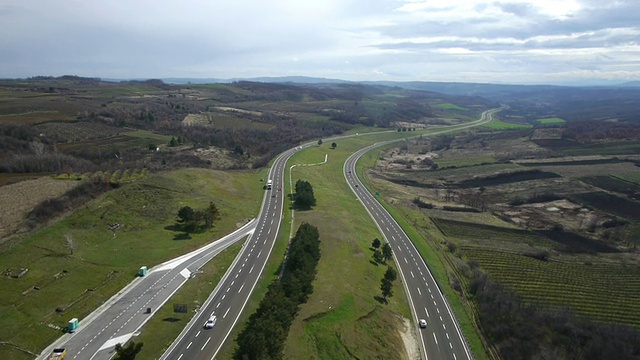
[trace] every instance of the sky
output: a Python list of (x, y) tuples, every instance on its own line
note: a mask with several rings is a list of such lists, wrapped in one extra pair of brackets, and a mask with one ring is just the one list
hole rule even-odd
[(171, 77), (228, 79), (270, 76), (306, 76), (359, 81), (431, 81), (532, 84), (587, 85), (640, 81), (640, 0), (211, 0), (0, 0), (0, 78), (71, 75), (121, 79), (167, 78)]

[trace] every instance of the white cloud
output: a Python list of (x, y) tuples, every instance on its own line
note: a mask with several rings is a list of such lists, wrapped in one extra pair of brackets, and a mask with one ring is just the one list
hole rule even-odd
[(0, 17), (4, 36), (0, 37), (0, 77), (70, 74), (107, 77), (216, 77), (220, 78), (287, 75), (305, 75), (360, 80), (378, 78), (402, 80), (474, 81), (511, 83), (543, 81), (616, 80), (638, 80), (640, 27), (635, 14), (640, 13), (640, 2), (633, 0), (606, 2), (591, 0), (297, 0), (214, 0), (156, 1), (134, 0), (1, 0)]

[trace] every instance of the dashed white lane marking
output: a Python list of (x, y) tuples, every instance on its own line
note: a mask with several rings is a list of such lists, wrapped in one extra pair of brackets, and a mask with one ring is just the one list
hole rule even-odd
[(226, 317), (230, 310), (230, 308), (228, 308), (225, 313), (224, 312), (223, 318), (227, 318)]
[(415, 278), (414, 273), (411, 271), (410, 271), (412, 278)]
[(433, 337), (436, 344), (437, 346), (438, 342), (436, 336), (435, 332), (434, 334), (433, 332)]
[(407, 257), (402, 258), (404, 259), (405, 263), (409, 264), (408, 263), (408, 262), (406, 258)]
[(449, 342), (449, 345), (451, 349), (453, 349), (452, 344), (453, 343)]
[(448, 340), (450, 339), (448, 333), (445, 333), (446, 336)]
[(238, 291), (239, 294), (242, 290), (244, 286), (244, 283), (243, 283)]
[(180, 355), (177, 360), (180, 360), (183, 356), (185, 354), (180, 354)]
[(202, 345), (201, 351), (204, 350), (204, 349), (207, 345), (208, 343), (211, 339), (211, 337), (209, 337), (203, 346)]
[(187, 346), (186, 349), (189, 349), (190, 347), (193, 343), (194, 342), (190, 342)]
[(254, 268), (255, 265), (252, 265), (251, 270), (250, 268), (249, 273), (251, 273)]
[(258, 253), (257, 257), (261, 257), (260, 256), (262, 252), (262, 250)]
[(219, 307), (221, 303), (219, 302), (216, 306), (216, 308), (220, 308)]
[(200, 335), (201, 331), (198, 331), (196, 335), (195, 336), (196, 338)]
[(426, 307), (424, 309), (427, 316), (427, 317), (431, 317), (429, 315), (429, 313)]
[(417, 288), (418, 293), (421, 295), (421, 291), (420, 288)]

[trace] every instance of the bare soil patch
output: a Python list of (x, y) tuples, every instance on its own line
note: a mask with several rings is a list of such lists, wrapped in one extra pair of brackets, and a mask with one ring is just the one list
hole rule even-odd
[(37, 205), (45, 200), (58, 197), (79, 184), (79, 181), (54, 179), (49, 177), (42, 177), (37, 179), (23, 181), (21, 182), (0, 187), (0, 243), (4, 242), (6, 237), (16, 232), (20, 227), (26, 215)]

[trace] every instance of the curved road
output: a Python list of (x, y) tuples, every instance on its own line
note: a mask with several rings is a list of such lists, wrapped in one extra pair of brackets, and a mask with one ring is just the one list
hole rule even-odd
[[(265, 267), (276, 240), (282, 218), (284, 202), (284, 176), (287, 162), (292, 155), (309, 144), (283, 152), (276, 158), (269, 172), (269, 177), (273, 182), (272, 189), (265, 192), (263, 204), (258, 218), (255, 232), (245, 244), (224, 277), (201, 309), (161, 358), (165, 360), (182, 360), (213, 359), (216, 355), (232, 330), (258, 281)], [(204, 324), (213, 314), (218, 319), (212, 329), (205, 329)]]
[[(348, 158), (344, 165), (343, 172), (349, 186), (375, 222), (385, 240), (392, 248), (397, 266), (407, 293), (416, 326), (418, 319), (425, 319), (428, 327), (420, 329), (420, 342), (422, 357), (426, 359), (449, 359), (460, 360), (474, 358), (447, 301), (432, 275), (427, 265), (410, 239), (396, 221), (366, 188), (356, 175), (356, 163), (363, 155), (372, 149), (396, 142), (405, 140), (399, 139), (375, 144), (361, 149)], [(481, 125), (492, 120), (492, 115), (501, 109), (493, 109), (484, 112), (479, 120), (455, 129)], [(442, 130), (448, 132), (453, 130)]]

